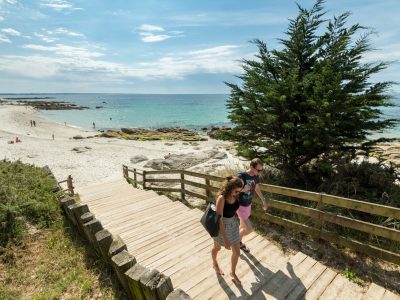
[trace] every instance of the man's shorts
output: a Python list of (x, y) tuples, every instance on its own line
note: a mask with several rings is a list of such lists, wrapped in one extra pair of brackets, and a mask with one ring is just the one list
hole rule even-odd
[(251, 205), (247, 206), (239, 206), (238, 211), (237, 209), (237, 214), (240, 219), (244, 221), (248, 220), (250, 216), (251, 212)]

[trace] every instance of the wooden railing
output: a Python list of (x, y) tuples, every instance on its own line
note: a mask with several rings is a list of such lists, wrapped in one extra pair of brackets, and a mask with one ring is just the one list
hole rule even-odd
[[(65, 180), (58, 182), (58, 184), (65, 193), (67, 190), (72, 197), (74, 194), (74, 192), (73, 179), (71, 175), (69, 175), (66, 180)], [(65, 183), (67, 184), (67, 188), (66, 189), (62, 189), (61, 184), (62, 184)]]
[[(291, 228), (310, 235), (369, 255), (400, 264), (400, 209), (393, 207), (329, 195), (265, 184), (259, 184), (262, 191), (271, 193), (270, 206), (273, 210), (268, 210), (262, 218), (268, 221), (286, 227)], [(183, 200), (186, 195), (212, 201), (220, 187), (216, 186), (225, 179), (221, 177), (184, 170), (145, 171), (136, 169), (131, 169), (123, 164), (123, 175), (127, 180), (131, 180), (136, 188), (139, 183), (143, 188), (163, 192), (173, 192), (180, 193)], [(363, 241), (356, 237), (349, 238), (349, 234), (341, 234), (333, 230), (327, 230), (333, 225), (345, 230), (364, 233)], [(378, 216), (385, 220), (384, 224), (389, 223), (393, 225), (382, 225), (363, 220), (366, 215), (371, 216), (368, 220)], [(390, 245), (390, 251), (378, 243), (373, 244), (367, 241), (381, 239)], [(173, 183), (176, 187), (164, 187), (154, 186), (154, 183)], [(155, 178), (155, 175), (175, 175), (176, 178)], [(295, 218), (287, 218), (288, 214), (302, 216)], [(193, 191), (193, 188), (200, 189), (204, 192)], [(133, 172), (133, 179), (128, 175)], [(196, 178), (195, 181), (189, 178)], [(340, 211), (335, 213), (331, 211)]]

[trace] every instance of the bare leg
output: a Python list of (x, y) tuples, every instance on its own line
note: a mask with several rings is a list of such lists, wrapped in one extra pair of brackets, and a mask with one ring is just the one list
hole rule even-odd
[(240, 241), (246, 235), (250, 234), (253, 230), (253, 228), (249, 219), (245, 220), (240, 219), (240, 231), (239, 236), (240, 234)]
[(211, 251), (211, 252), (213, 267), (218, 275), (224, 275), (223, 271), (220, 269), (217, 260), (217, 255), (221, 248), (221, 246), (215, 241), (214, 240), (214, 245)]
[(231, 246), (232, 251), (231, 262), (231, 270), (230, 275), (235, 284), (241, 284), (241, 282), (237, 276), (236, 273), (236, 268), (238, 261), (238, 260), (240, 253), (240, 248), (239, 243), (235, 243), (237, 244)]

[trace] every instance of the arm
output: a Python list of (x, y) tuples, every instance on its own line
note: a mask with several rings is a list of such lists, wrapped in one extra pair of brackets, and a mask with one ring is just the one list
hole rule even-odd
[(255, 191), (262, 203), (262, 206), (265, 212), (268, 209), (269, 205), (268, 201), (264, 198), (264, 195), (263, 195), (261, 190), (259, 184), (256, 184)]
[(216, 213), (222, 217), (219, 220), (219, 227), (220, 233), (222, 236), (224, 240), (224, 244), (226, 249), (230, 249), (230, 244), (227, 238), (227, 236), (224, 228), (223, 219), (223, 212), (225, 200), (223, 196), (221, 195), (217, 198), (216, 205)]

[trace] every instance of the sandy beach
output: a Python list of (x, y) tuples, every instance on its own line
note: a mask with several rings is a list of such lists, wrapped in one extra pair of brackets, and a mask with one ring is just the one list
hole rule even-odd
[[(98, 137), (79, 139), (71, 138), (78, 135), (85, 137), (97, 135), (97, 131), (67, 126), (44, 119), (34, 108), (22, 106), (0, 105), (0, 159), (16, 160), (42, 167), (48, 165), (59, 181), (66, 179), (68, 175), (73, 175), (75, 187), (83, 186), (88, 184), (122, 176), (122, 164), (141, 169), (151, 169), (142, 167), (150, 160), (161, 159), (170, 155), (190, 154), (201, 156), (212, 151), (220, 153), (217, 158), (212, 157), (188, 169), (208, 173), (227, 167), (240, 167), (243, 163), (235, 154), (231, 143), (209, 139), (208, 141), (193, 142), (171, 141), (137, 141)], [(148, 160), (136, 163), (132, 163), (130, 159), (138, 155), (144, 155)], [(8, 144), (11, 140), (15, 141), (16, 137), (20, 139), (20, 143)], [(37, 127), (31, 127), (30, 120), (35, 120)], [(54, 140), (51, 138), (54, 133)]]

